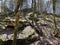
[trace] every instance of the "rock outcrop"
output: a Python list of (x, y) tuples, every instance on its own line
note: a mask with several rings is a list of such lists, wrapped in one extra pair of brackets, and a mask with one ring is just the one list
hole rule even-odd
[[(39, 36), (38, 35), (35, 31), (35, 30), (30, 27), (32, 26), (28, 26), (21, 32), (22, 33), (18, 32), (17, 37), (17, 39), (23, 39), (27, 38), (31, 35), (33, 36), (31, 38)], [(0, 35), (0, 39), (4, 41), (11, 40), (13, 40), (13, 35), (14, 37), (13, 30), (9, 31), (11, 30), (6, 30), (6, 33), (5, 30), (3, 30)]]

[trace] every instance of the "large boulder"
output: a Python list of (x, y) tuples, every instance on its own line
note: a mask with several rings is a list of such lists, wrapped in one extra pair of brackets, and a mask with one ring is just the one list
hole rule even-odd
[[(35, 37), (39, 36), (38, 35), (35, 31), (31, 26), (27, 26), (20, 34), (18, 31), (17, 38), (18, 39), (23, 39), (27, 38), (31, 35), (32, 35), (31, 38)], [(1, 34), (0, 35), (0, 39), (4, 41), (10, 40), (14, 40), (13, 39), (14, 34), (13, 33), (7, 34), (8, 33), (3, 33)], [(8, 31), (7, 30), (7, 32), (8, 32)], [(13, 31), (12, 30), (12, 32), (13, 32)]]

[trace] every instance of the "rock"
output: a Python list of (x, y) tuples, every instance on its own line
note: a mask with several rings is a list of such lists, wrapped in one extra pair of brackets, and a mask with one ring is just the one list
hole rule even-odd
[(11, 40), (13, 40), (13, 34), (9, 34), (11, 35), (8, 35), (8, 39)]
[[(31, 36), (34, 32), (35, 33), (34, 29), (31, 28), (31, 26), (27, 26), (22, 32), (22, 33), (18, 35), (19, 40), (21, 38), (22, 39), (27, 38), (30, 34)], [(38, 36), (37, 33), (36, 36)]]
[(9, 40), (7, 38), (7, 34), (2, 34), (1, 36), (0, 34), (0, 39), (4, 41), (5, 41)]
[[(17, 34), (17, 39), (25, 39), (29, 37), (31, 34), (32, 36), (33, 37), (37, 37), (38, 35), (33, 28), (30, 27), (32, 26), (27, 26), (22, 32)], [(13, 33), (11, 34), (6, 34), (8, 33), (4, 34), (6, 33), (0, 35), (0, 39), (4, 41), (10, 40), (14, 40), (13, 39), (14, 34)], [(32, 35), (33, 34), (35, 35)]]

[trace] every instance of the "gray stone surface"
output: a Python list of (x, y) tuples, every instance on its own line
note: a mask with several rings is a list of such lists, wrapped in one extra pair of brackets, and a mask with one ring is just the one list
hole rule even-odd
[[(32, 35), (34, 32), (34, 36), (32, 37), (37, 37), (39, 35), (34, 31), (35, 30), (30, 27), (32, 26), (27, 26), (22, 32), (17, 34), (17, 39), (24, 39), (28, 37), (30, 36), (28, 35)], [(13, 40), (13, 36), (14, 36), (12, 28), (11, 30), (4, 30), (1, 32), (0, 33), (0, 39), (4, 41), (11, 40)]]

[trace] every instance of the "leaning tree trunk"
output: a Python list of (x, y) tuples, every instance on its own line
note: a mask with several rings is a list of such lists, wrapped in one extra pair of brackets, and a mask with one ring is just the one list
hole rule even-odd
[(14, 14), (16, 18), (14, 30), (14, 36), (13, 40), (12, 45), (16, 45), (17, 41), (17, 35), (19, 22), (19, 16), (20, 18), (19, 14), (21, 14), (21, 10), (20, 13), (17, 13), (20, 6), (20, 9), (23, 3), (23, 0), (17, 0), (17, 6), (16, 6)]
[(16, 45), (17, 37), (18, 28), (17, 30), (19, 23), (19, 13), (17, 13), (16, 16), (16, 18), (14, 30), (14, 37), (12, 45)]
[(17, 11), (18, 13), (19, 7), (22, 7), (23, 3), (23, 0), (17, 0), (17, 4), (14, 12), (16, 15)]

